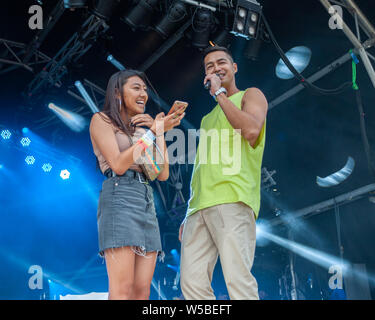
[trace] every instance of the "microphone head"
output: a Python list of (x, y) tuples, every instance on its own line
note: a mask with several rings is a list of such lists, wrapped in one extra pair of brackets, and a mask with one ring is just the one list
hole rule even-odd
[(204, 85), (204, 87), (206, 90), (210, 90), (211, 86), (211, 83), (209, 79)]

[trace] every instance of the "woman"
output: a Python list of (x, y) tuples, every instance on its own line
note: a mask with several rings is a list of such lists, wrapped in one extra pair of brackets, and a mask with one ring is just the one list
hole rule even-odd
[[(156, 179), (163, 181), (168, 179), (169, 173), (167, 150), (163, 134), (179, 124), (184, 115), (177, 111), (167, 117), (163, 113), (159, 113), (154, 120), (150, 115), (144, 113), (148, 98), (145, 74), (134, 70), (119, 71), (111, 77), (109, 81), (103, 110), (93, 115), (90, 125), (90, 135), (94, 152), (98, 160), (101, 171), (107, 178), (103, 183), (99, 201), (97, 218), (98, 222), (99, 248), (100, 256), (105, 257), (109, 283), (109, 299), (149, 299), (151, 283), (156, 263), (157, 254), (161, 252), (161, 245), (159, 228), (155, 212), (152, 189), (143, 173), (141, 168), (136, 162), (144, 149), (151, 145), (157, 134), (156, 143), (164, 152), (165, 165)], [(129, 136), (140, 137), (139, 143), (133, 140), (135, 144), (130, 143)], [(140, 126), (150, 128), (147, 132)]]

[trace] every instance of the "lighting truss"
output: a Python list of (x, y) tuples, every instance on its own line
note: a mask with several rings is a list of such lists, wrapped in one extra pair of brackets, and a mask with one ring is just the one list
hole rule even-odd
[[(326, 211), (331, 209), (354, 201), (369, 195), (375, 191), (375, 182), (374, 184), (370, 184), (347, 193), (337, 196), (336, 197), (316, 204), (290, 213), (293, 219), (300, 218), (308, 218)], [(288, 225), (288, 217), (278, 218), (280, 217), (272, 219), (269, 223), (269, 226)]]
[(27, 94), (30, 98), (41, 90), (49, 86), (54, 86), (61, 87), (61, 80), (64, 75), (68, 73), (67, 65), (72, 62), (76, 62), (81, 57), (92, 47), (92, 42), (101, 34), (106, 32), (109, 27), (104, 20), (92, 14), (84, 23), (80, 30), (73, 35), (70, 39), (60, 50), (56, 55), (43, 69), (33, 80), (28, 86), (27, 90)]
[[(339, 3), (331, 1), (333, 3), (341, 5), (349, 10), (350, 13), (354, 16), (356, 27), (356, 31), (357, 35), (355, 36), (348, 27), (345, 29), (354, 45), (353, 51), (357, 56), (358, 54), (367, 61), (364, 64), (374, 86), (375, 86), (375, 74), (369, 58), (375, 61), (375, 57), (365, 50), (373, 48), (375, 44), (375, 29), (356, 5), (353, 0), (343, 0), (345, 4), (341, 2)], [(350, 53), (346, 53), (311, 76), (307, 80), (312, 83), (320, 79), (326, 75), (336, 70), (352, 58)], [(287, 91), (269, 103), (269, 110), (275, 107), (301, 91), (305, 88), (302, 84), (299, 84)], [(361, 42), (359, 27), (363, 28), (362, 29), (369, 38), (368, 40)], [(330, 2), (323, 0), (319, 0), (328, 10), (331, 5)]]
[(11, 41), (4, 39), (0, 39), (0, 48), (5, 48), (6, 55), (0, 58), (0, 64), (7, 64), (11, 66), (0, 71), (0, 76), (15, 69), (21, 67), (31, 72), (34, 72), (34, 66), (47, 63), (51, 61), (51, 58), (41, 52), (37, 50), (33, 51), (27, 62), (23, 61), (23, 57), (27, 51), (28, 45), (22, 43)]
[[(353, 0), (343, 0), (342, 5), (348, 9), (354, 15), (355, 19), (357, 32), (357, 36), (353, 33), (346, 23), (343, 20), (341, 16), (330, 10), (332, 4), (327, 0), (319, 0), (329, 13), (336, 18), (339, 25), (342, 26), (342, 30), (344, 33), (353, 44), (355, 48), (358, 52), (375, 89), (375, 72), (370, 60), (369, 56), (367, 54), (366, 50), (374, 46), (375, 42), (375, 29)], [(361, 43), (359, 29), (358, 24), (358, 20), (361, 21), (359, 25), (365, 32), (369, 37), (369, 39), (363, 43)]]

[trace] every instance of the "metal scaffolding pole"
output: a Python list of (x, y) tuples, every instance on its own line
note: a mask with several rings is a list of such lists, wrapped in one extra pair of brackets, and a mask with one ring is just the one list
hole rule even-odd
[(56, 55), (43, 69), (28, 86), (27, 92), (29, 97), (30, 97), (46, 86), (61, 86), (61, 79), (68, 71), (66, 65), (71, 62), (75, 62), (91, 48), (92, 44), (90, 40), (97, 37), (101, 33), (106, 32), (109, 27), (105, 22), (105, 21), (93, 15), (91, 15), (85, 22), (79, 32), (76, 32), (64, 46), (60, 50)]
[(369, 21), (360, 9), (353, 0), (342, 0), (349, 12), (354, 15), (358, 17), (360, 27), (361, 27), (369, 38), (375, 38), (375, 29), (374, 27)]
[[(337, 19), (338, 25), (342, 26), (342, 30), (358, 51), (364, 65), (372, 83), (375, 89), (375, 72), (373, 67), (366, 52), (366, 48), (367, 49), (374, 45), (374, 39), (368, 39), (371, 40), (367, 42), (367, 47), (364, 47), (347, 25), (343, 20), (342, 17), (334, 12), (330, 11), (331, 6), (332, 7), (331, 3), (327, 0), (319, 0), (322, 4), (327, 10), (331, 16), (333, 16)], [(355, 12), (362, 23), (365, 21), (363, 13), (355, 11)], [(367, 28), (370, 28), (371, 32), (371, 26), (368, 22)], [(351, 4), (354, 4), (354, 1), (350, 1)], [(353, 7), (352, 8), (353, 10), (357, 10)]]
[[(351, 59), (351, 55), (347, 52), (346, 54), (337, 59), (333, 62), (322, 69), (307, 79), (308, 81), (312, 83), (318, 80), (323, 77), (329, 73), (334, 71), (337, 69), (349, 60)], [(271, 109), (293, 96), (304, 89), (305, 88), (302, 84), (298, 84), (298, 85), (291, 89), (272, 101), (269, 105), (269, 109)]]
[[(297, 218), (302, 217), (310, 217), (316, 215), (340, 205), (348, 203), (361, 198), (375, 191), (375, 183), (354, 190), (350, 192), (336, 197), (305, 208), (294, 212), (289, 213), (291, 216), (290, 221)], [(285, 225), (289, 224), (289, 220), (287, 216), (272, 219), (269, 223), (270, 226)]]

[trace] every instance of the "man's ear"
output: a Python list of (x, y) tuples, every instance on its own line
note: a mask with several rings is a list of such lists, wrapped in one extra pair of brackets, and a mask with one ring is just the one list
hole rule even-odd
[(235, 75), (237, 73), (238, 69), (237, 63), (233, 63), (233, 68)]

